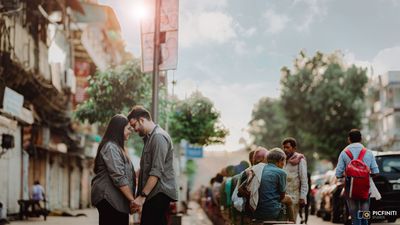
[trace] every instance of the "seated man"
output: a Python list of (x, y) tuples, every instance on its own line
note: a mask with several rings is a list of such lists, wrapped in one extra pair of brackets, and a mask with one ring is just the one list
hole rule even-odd
[[(262, 220), (287, 220), (294, 221), (293, 216), (293, 212), (291, 208), (291, 198), (285, 194), (286, 188), (286, 172), (282, 169), (284, 165), (286, 160), (286, 156), (283, 150), (275, 148), (271, 150), (270, 149), (267, 159), (268, 164), (263, 168), (261, 183), (259, 189), (259, 199), (256, 210), (253, 215), (255, 219)], [(282, 203), (286, 205), (286, 212), (284, 212), (284, 208), (282, 207)]]

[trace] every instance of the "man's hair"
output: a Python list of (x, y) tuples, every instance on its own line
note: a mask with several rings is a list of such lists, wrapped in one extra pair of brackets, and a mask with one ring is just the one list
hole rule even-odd
[(148, 110), (143, 107), (144, 106), (139, 105), (135, 105), (129, 113), (127, 117), (129, 121), (132, 119), (138, 120), (138, 119), (142, 117), (147, 119), (148, 120), (152, 120), (151, 116)]
[(34, 180), (34, 185), (39, 185), (40, 183), (37, 179), (35, 182)]
[(351, 143), (354, 143), (361, 142), (362, 138), (362, 136), (360, 130), (356, 129), (351, 129), (349, 133), (348, 132), (348, 137)]
[(284, 139), (282, 143), (282, 145), (284, 145), (288, 143), (292, 146), (291, 147), (295, 148), (297, 147), (297, 143), (295, 139), (292, 137), (288, 137)]
[(278, 148), (273, 148), (273, 149), (269, 151), (267, 159), (268, 164), (269, 163), (276, 164), (281, 161), (286, 160), (286, 155), (284, 151), (282, 149)]
[(262, 162), (266, 162), (266, 161), (268, 154), (268, 150), (266, 148), (259, 146), (255, 151), (255, 153), (253, 155), (253, 161), (254, 165), (259, 163)]

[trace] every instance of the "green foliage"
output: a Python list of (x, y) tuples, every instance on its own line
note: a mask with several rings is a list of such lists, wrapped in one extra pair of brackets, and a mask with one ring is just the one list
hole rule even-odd
[(347, 132), (352, 128), (361, 128), (361, 121), (364, 110), (364, 89), (368, 81), (366, 70), (358, 68), (353, 65), (347, 69), (343, 64), (341, 55), (337, 54), (325, 55), (319, 52), (309, 59), (302, 51), (295, 61), (293, 72), (286, 67), (282, 68), (283, 75), (281, 81), (282, 90), (281, 95), (282, 106), (284, 110), (287, 121), (287, 134), (296, 138), (300, 145), (301, 151), (310, 153), (317, 152), (321, 158), (326, 158), (336, 163), (337, 157), (341, 149), (346, 146), (346, 142)]
[(79, 105), (75, 113), (76, 118), (82, 122), (87, 120), (91, 123), (98, 122), (103, 125), (107, 123), (111, 117), (117, 113), (127, 113), (134, 104), (141, 104), (149, 108), (151, 101), (151, 77), (142, 73), (141, 74), (139, 61), (131, 61), (114, 69), (109, 69), (105, 71), (97, 71), (96, 74), (89, 79), (89, 86), (87, 92), (89, 96), (89, 99)]
[[(82, 122), (86, 120), (90, 123), (99, 123), (104, 128), (113, 115), (120, 113), (127, 114), (134, 105), (139, 104), (149, 109), (151, 108), (152, 82), (152, 76), (141, 73), (139, 60), (132, 60), (116, 68), (109, 69), (105, 71), (97, 71), (96, 74), (89, 79), (89, 86), (87, 90), (89, 97), (86, 101), (79, 105), (75, 113), (75, 117)], [(167, 107), (167, 91), (164, 86), (159, 89), (159, 122), (162, 127), (165, 127), (166, 119), (168, 114)], [(143, 142), (138, 135), (132, 135), (128, 142), (128, 146), (133, 146), (138, 156), (140, 152), (143, 147)]]
[(175, 143), (179, 143), (182, 139), (186, 139), (190, 144), (207, 145), (219, 143), (223, 143), (228, 132), (228, 131), (221, 126), (218, 121), (220, 116), (220, 114), (214, 109), (213, 104), (209, 99), (203, 96), (198, 92), (191, 95), (188, 99), (181, 101), (177, 101), (175, 108), (170, 117), (169, 128), (170, 133), (173, 138)]
[(282, 137), (286, 136), (285, 130), (287, 124), (286, 119), (283, 114), (283, 110), (279, 100), (264, 97), (266, 98), (259, 99), (259, 102), (255, 106), (252, 113), (252, 118), (249, 123), (250, 127), (249, 131), (250, 135), (254, 138), (254, 144), (265, 147), (269, 149), (276, 147), (280, 147), (282, 139)]

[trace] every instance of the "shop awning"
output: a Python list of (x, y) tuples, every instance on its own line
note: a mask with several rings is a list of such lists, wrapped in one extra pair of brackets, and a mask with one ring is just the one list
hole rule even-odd
[(117, 18), (114, 11), (111, 7), (102, 5), (87, 3), (80, 3), (84, 12), (85, 13), (82, 13), (78, 10), (74, 10), (73, 13), (73, 20), (78, 23), (103, 23), (105, 24), (107, 29), (117, 30), (121, 30), (121, 28)]

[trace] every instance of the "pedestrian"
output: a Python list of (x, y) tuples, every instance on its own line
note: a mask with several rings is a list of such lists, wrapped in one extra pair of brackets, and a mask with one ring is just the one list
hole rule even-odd
[(31, 208), (32, 206), (32, 210), (37, 211), (35, 210), (40, 210), (45, 207), (45, 206), (44, 202), (46, 198), (44, 189), (43, 187), (37, 179), (35, 182), (34, 180), (34, 184), (31, 189), (31, 200), (34, 200), (30, 203), (32, 203)]
[[(275, 148), (270, 150), (267, 157), (267, 163), (263, 166), (261, 178), (261, 182), (258, 189), (259, 197), (257, 207), (253, 215), (255, 219), (262, 220), (288, 220), (293, 221), (293, 212), (291, 206), (292, 202), (290, 197), (286, 193), (286, 179), (287, 175), (283, 168), (286, 162), (286, 156), (284, 151), (279, 148)], [(286, 213), (281, 204), (286, 204)]]
[[(348, 141), (349, 145), (344, 148), (341, 152), (338, 159), (338, 163), (336, 169), (336, 177), (340, 179), (346, 175), (345, 171), (346, 171), (350, 163), (354, 159), (360, 159), (368, 168), (367, 179), (370, 180), (370, 176), (373, 176), (379, 173), (379, 170), (374, 156), (372, 152), (368, 150), (361, 144), (362, 138), (361, 132), (357, 129), (352, 129), (348, 134)], [(353, 225), (368, 225), (368, 219), (363, 216), (359, 216), (359, 212), (364, 211), (369, 211), (369, 184), (357, 185), (356, 186), (357, 182), (350, 182), (356, 185), (352, 188), (358, 193), (362, 193), (364, 188), (368, 188), (365, 199), (357, 199), (352, 197), (349, 193), (350, 192), (349, 185), (350, 183), (348, 179), (350, 177), (346, 177), (345, 192), (346, 190), (346, 199), (349, 210), (352, 220)]]
[(129, 225), (129, 213), (133, 213), (133, 205), (136, 182), (135, 171), (132, 163), (124, 146), (124, 142), (128, 139), (132, 129), (127, 118), (123, 115), (117, 113), (110, 121), (107, 127), (104, 135), (98, 147), (95, 159), (94, 171), (95, 175), (92, 181), (92, 186), (91, 194), (92, 204), (98, 209), (99, 215), (99, 225)]
[(286, 191), (288, 195), (292, 198), (293, 204), (294, 218), (295, 224), (297, 220), (297, 216), (299, 212), (300, 206), (304, 206), (307, 202), (308, 185), (307, 170), (307, 164), (304, 155), (297, 152), (297, 143), (295, 139), (291, 137), (288, 137), (283, 140), (282, 145), (283, 148), (287, 157), (286, 162), (284, 169), (287, 173), (287, 186)]
[(134, 201), (135, 207), (138, 208), (142, 207), (141, 225), (167, 225), (167, 217), (166, 217), (170, 202), (177, 201), (178, 192), (173, 163), (174, 158), (173, 145), (169, 134), (158, 125), (154, 123), (147, 109), (141, 106), (134, 106), (128, 116), (129, 121), (134, 130), (139, 136), (143, 138), (144, 146), (140, 162), (140, 169), (138, 185), (137, 196)]
[(43, 201), (45, 198), (45, 194), (43, 186), (42, 186), (38, 180), (36, 180), (35, 182), (34, 180), (34, 184), (31, 189), (31, 199), (37, 201)]

